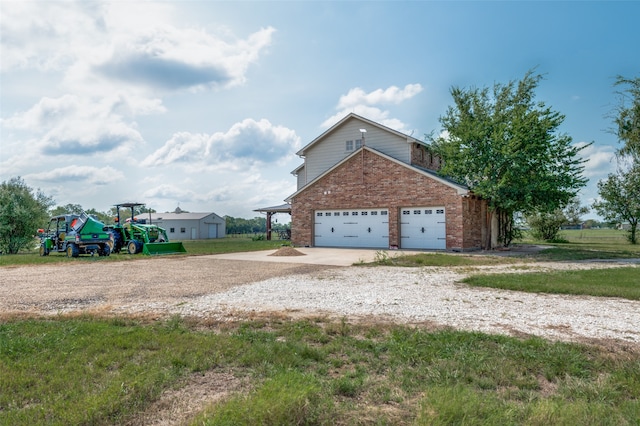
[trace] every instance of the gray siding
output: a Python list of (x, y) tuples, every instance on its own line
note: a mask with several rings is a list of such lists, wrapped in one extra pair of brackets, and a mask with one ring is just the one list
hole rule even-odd
[[(176, 219), (167, 219), (163, 218), (152, 222), (159, 226), (166, 229), (167, 235), (170, 241), (183, 240), (217, 238), (224, 238), (226, 235), (226, 225), (224, 219), (217, 217), (214, 213), (199, 219), (180, 218)], [(212, 228), (211, 225), (215, 225), (215, 232)], [(217, 234), (214, 236), (210, 235), (213, 233)]]
[(306, 172), (305, 167), (303, 167), (298, 170), (297, 179), (297, 189), (299, 189), (303, 187), (306, 183)]
[(411, 146), (406, 139), (393, 134), (355, 119), (351, 119), (335, 130), (319, 143), (312, 146), (305, 153), (306, 180), (302, 186), (298, 175), (298, 189), (314, 179), (354, 152), (347, 151), (345, 143), (348, 140), (354, 140), (361, 139), (361, 133), (359, 129), (363, 128), (367, 130), (365, 134), (365, 144), (405, 163), (410, 163)]

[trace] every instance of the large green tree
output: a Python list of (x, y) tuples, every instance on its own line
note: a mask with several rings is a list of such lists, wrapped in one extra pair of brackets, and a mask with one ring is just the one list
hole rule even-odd
[(610, 174), (607, 179), (598, 182), (598, 190), (601, 200), (595, 202), (593, 206), (595, 210), (607, 220), (619, 223), (627, 223), (630, 225), (629, 236), (629, 241), (633, 244), (638, 244), (637, 231), (638, 223), (640, 220), (640, 163), (634, 162), (627, 170), (619, 169), (616, 174)]
[(0, 184), (0, 249), (3, 253), (14, 254), (33, 245), (37, 229), (45, 224), (48, 219), (48, 210), (53, 205), (53, 201), (39, 190), (35, 191), (28, 187), (22, 178), (16, 177)]
[[(508, 247), (516, 234), (514, 227), (514, 213), (551, 212), (566, 205), (588, 181), (582, 175), (584, 161), (578, 156), (584, 147), (573, 145), (571, 137), (558, 131), (565, 117), (544, 104), (535, 100), (535, 91), (543, 77), (529, 70), (521, 81), (512, 81), (506, 84), (494, 84), (493, 88), (465, 88), (454, 87), (450, 90), (454, 103), (439, 120), (444, 131), (437, 137), (431, 137), (431, 142), (445, 161), (440, 173), (465, 184), (478, 195), (489, 201), (491, 214), (498, 217), (497, 242)], [(489, 240), (484, 245), (491, 246)]]
[(607, 220), (619, 223), (626, 223), (630, 225), (629, 239), (632, 244), (638, 244), (637, 232), (638, 222), (640, 218), (640, 77), (629, 79), (618, 76), (614, 85), (623, 89), (618, 92), (619, 102), (613, 118), (614, 126), (613, 132), (623, 145), (618, 151), (618, 168), (616, 174), (610, 174), (607, 179), (598, 182), (598, 187), (600, 199), (594, 203), (594, 208)]
[(622, 156), (630, 156), (636, 163), (640, 162), (640, 77), (629, 79), (618, 76), (614, 85), (623, 88), (618, 93), (620, 97), (614, 118), (614, 132), (623, 145), (619, 152)]

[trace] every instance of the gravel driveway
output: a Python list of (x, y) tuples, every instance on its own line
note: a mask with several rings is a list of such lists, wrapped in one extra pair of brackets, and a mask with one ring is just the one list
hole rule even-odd
[[(296, 263), (229, 260), (213, 256), (191, 256), (135, 259), (121, 262), (84, 262), (0, 268), (0, 314), (54, 314), (85, 310), (104, 313), (128, 313), (177, 314), (226, 320), (262, 313), (282, 313), (296, 317), (326, 315), (334, 317), (453, 327), (459, 329), (514, 335), (535, 335), (556, 340), (577, 341), (596, 339), (612, 339), (640, 346), (640, 302), (614, 298), (536, 294), (471, 287), (458, 283), (468, 273), (482, 271), (497, 273), (523, 272), (512, 265), (475, 268), (446, 268), (342, 267)], [(527, 270), (613, 267), (616, 265), (599, 263), (536, 263)]]

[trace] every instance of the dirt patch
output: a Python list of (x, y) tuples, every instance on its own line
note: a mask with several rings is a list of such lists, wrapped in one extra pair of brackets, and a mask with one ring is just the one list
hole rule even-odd
[(161, 397), (144, 411), (125, 424), (129, 426), (162, 426), (187, 424), (189, 420), (198, 414), (206, 407), (228, 398), (233, 393), (241, 391), (247, 387), (241, 380), (228, 373), (213, 371), (209, 371), (202, 373), (196, 373), (192, 375), (176, 389), (169, 389), (164, 392)]
[(282, 247), (275, 252), (269, 255), (270, 256), (302, 256), (306, 255), (306, 254), (299, 251), (292, 247)]
[(214, 256), (190, 256), (186, 257), (156, 257), (117, 262), (103, 262), (85, 259), (70, 263), (47, 265), (34, 265), (5, 268), (0, 268), (0, 315), (31, 314), (35, 315), (65, 313), (77, 311), (103, 311), (137, 303), (147, 304), (151, 309), (155, 304), (180, 304), (197, 297), (226, 291), (234, 287), (277, 277), (310, 273), (316, 271), (334, 268), (330, 266), (287, 263), (257, 262), (218, 259)]

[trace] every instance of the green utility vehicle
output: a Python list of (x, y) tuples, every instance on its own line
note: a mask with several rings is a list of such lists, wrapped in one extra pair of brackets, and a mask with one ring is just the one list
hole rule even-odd
[(68, 257), (77, 257), (81, 254), (86, 254), (104, 256), (110, 256), (113, 241), (112, 236), (106, 225), (83, 212), (80, 215), (76, 214), (69, 214), (59, 215), (51, 218), (47, 229), (39, 229), (38, 232), (40, 239), (40, 256), (46, 256), (53, 252), (66, 252)]
[(117, 253), (124, 249), (130, 254), (136, 254), (141, 252), (149, 255), (162, 254), (185, 253), (186, 250), (181, 242), (170, 242), (165, 229), (151, 223), (151, 214), (148, 219), (136, 216), (136, 211), (145, 205), (142, 203), (123, 203), (115, 205), (117, 217), (115, 219), (115, 225), (110, 228), (114, 238), (113, 251)]

